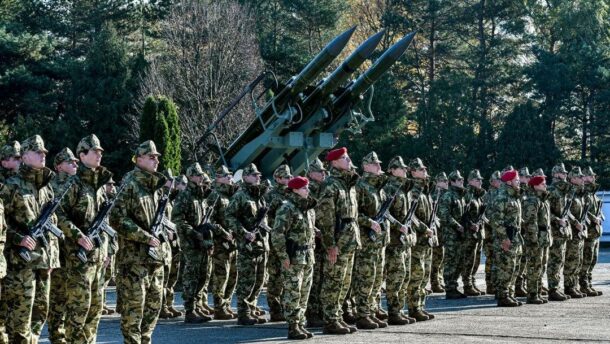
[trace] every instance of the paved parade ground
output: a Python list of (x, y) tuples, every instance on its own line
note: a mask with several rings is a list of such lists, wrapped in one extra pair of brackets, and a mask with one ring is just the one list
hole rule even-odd
[[(546, 305), (525, 305), (515, 308), (496, 308), (494, 298), (490, 295), (460, 300), (445, 300), (444, 295), (436, 294), (428, 298), (428, 310), (438, 316), (435, 320), (403, 326), (391, 326), (387, 328), (370, 331), (361, 330), (354, 335), (340, 336), (322, 335), (321, 328), (314, 331), (315, 337), (304, 342), (311, 343), (411, 343), (485, 343), (489, 342), (504, 343), (563, 342), (610, 343), (610, 248), (605, 248), (600, 253), (600, 261), (594, 273), (594, 287), (604, 292), (603, 296), (563, 302), (552, 302)], [(254, 343), (259, 342), (272, 343), (287, 342), (287, 325), (283, 323), (272, 323), (250, 327), (236, 326), (236, 320), (224, 321), (214, 321), (201, 325), (186, 324), (180, 319), (159, 320), (153, 338), (155, 343), (163, 344), (180, 343)], [(98, 343), (122, 343), (119, 315), (103, 316), (98, 334)], [(111, 289), (108, 293), (110, 304), (114, 307), (115, 293)], [(181, 295), (176, 293), (177, 308), (182, 309)], [(46, 330), (40, 343), (48, 343)], [(267, 305), (263, 294), (260, 301), (261, 305)], [(484, 279), (480, 273), (477, 277), (480, 285)]]

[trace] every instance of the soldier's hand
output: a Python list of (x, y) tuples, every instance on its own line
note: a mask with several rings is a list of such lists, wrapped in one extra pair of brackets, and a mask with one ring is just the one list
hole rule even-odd
[(249, 241), (251, 242), (254, 241), (255, 237), (256, 236), (252, 233), (248, 232), (247, 234), (246, 232), (245, 238)]
[(377, 233), (379, 233), (381, 231), (381, 227), (378, 222), (371, 220), (370, 221), (371, 229), (372, 229)]
[(409, 229), (409, 227), (404, 225), (403, 224), (400, 228), (400, 232), (406, 235), (408, 235)]
[(336, 246), (334, 246), (328, 249), (327, 250), (327, 251), (329, 262), (331, 266), (335, 264), (337, 260), (338, 254), (338, 247)]
[(474, 224), (470, 226), (471, 231), (476, 232), (474, 233), (478, 232), (479, 229), (478, 225)]
[(167, 236), (169, 241), (173, 241), (174, 235), (172, 231), (167, 231)]
[(149, 246), (154, 247), (158, 247), (160, 245), (160, 241), (156, 238), (151, 238), (148, 243)]
[(597, 225), (600, 225), (602, 222), (600, 217), (596, 217), (593, 222)]
[(111, 261), (111, 257), (109, 256), (108, 255), (105, 259), (104, 264), (104, 268), (106, 268), (110, 265)]
[(91, 240), (86, 236), (84, 236), (84, 235), (80, 237), (77, 242), (82, 247), (87, 251), (91, 251), (93, 248), (93, 244)]
[(426, 236), (428, 237), (432, 237), (434, 233), (433, 232), (431, 229), (427, 229), (426, 232)]
[(565, 227), (566, 225), (566, 220), (564, 219), (559, 219), (558, 222), (561, 227)]
[(209, 256), (212, 256), (214, 252), (214, 247), (212, 247), (207, 250)]
[(18, 245), (26, 248), (31, 251), (33, 251), (36, 247), (36, 242), (33, 238), (29, 236), (25, 236)]
[(578, 231), (582, 231), (583, 229), (583, 225), (579, 223), (578, 222), (575, 226), (575, 227)]
[(322, 237), (322, 233), (321, 230), (320, 230), (316, 228), (315, 231), (315, 236), (316, 238), (320, 238)]
[(285, 270), (286, 268), (286, 270), (290, 269), (290, 261), (291, 260), (287, 259), (285, 260), (284, 260), (282, 264)]
[(233, 236), (232, 233), (226, 233), (228, 234), (223, 237), (228, 241), (232, 241), (233, 240)]
[(501, 248), (506, 252), (510, 250), (512, 244), (510, 240), (508, 239), (504, 239), (501, 244)]

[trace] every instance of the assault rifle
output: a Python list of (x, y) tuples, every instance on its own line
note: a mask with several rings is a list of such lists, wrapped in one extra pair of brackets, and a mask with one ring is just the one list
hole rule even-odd
[(562, 210), (561, 214), (560, 219), (564, 220), (566, 224), (562, 226), (561, 224), (559, 227), (559, 231), (562, 235), (566, 235), (566, 228), (568, 224), (568, 217), (571, 206), (574, 200), (576, 195), (576, 191), (573, 191), (571, 197)]
[[(169, 242), (168, 230), (170, 231), (176, 236), (176, 225), (165, 216), (165, 212), (169, 203), (169, 196), (175, 186), (175, 178), (172, 178), (170, 186), (167, 192), (164, 192), (158, 203), (156, 212), (154, 216), (150, 230), (151, 234), (161, 242)], [(151, 246), (148, 250), (148, 255), (155, 260), (160, 261), (161, 259), (157, 253), (156, 248)]]
[[(266, 207), (262, 207), (258, 209), (252, 230), (249, 231), (257, 237), (261, 232), (268, 233), (272, 230), (267, 225), (263, 223), (268, 212), (270, 208)], [(247, 250), (251, 252), (253, 250), (251, 242), (248, 242), (245, 246)]]
[(217, 196), (212, 204), (206, 209), (206, 213), (201, 222), (198, 226), (194, 228), (195, 244), (196, 248), (200, 248), (201, 241), (206, 240), (212, 240), (213, 236), (213, 232), (214, 228), (210, 221), (211, 218), (214, 212), (214, 210), (220, 196)]
[[(401, 188), (397, 188), (392, 197), (386, 199), (382, 204), (378, 213), (371, 219), (380, 224), (384, 220), (390, 215), (391, 216), (388, 212), (391, 205), (394, 201), (397, 195)], [(369, 229), (368, 234), (369, 238), (373, 241), (376, 241), (377, 237), (376, 233), (373, 229)]]
[(430, 247), (438, 247), (439, 243), (437, 230), (436, 213), (437, 215), (438, 206), (440, 198), (440, 194), (441, 190), (439, 189), (438, 188), (436, 198), (434, 202), (433, 209), (430, 221), (429, 227), (432, 231), (433, 233), (432, 237), (428, 238), (428, 243)]

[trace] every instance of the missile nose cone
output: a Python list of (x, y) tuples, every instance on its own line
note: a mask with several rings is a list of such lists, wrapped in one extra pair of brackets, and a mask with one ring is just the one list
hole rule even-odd
[(375, 49), (383, 37), (385, 33), (385, 28), (379, 32), (375, 34), (370, 37), (358, 47), (355, 53), (360, 54), (361, 58), (365, 59), (369, 57)]
[(330, 56), (336, 57), (340, 54), (343, 49), (347, 44), (356, 29), (355, 25), (335, 38), (327, 45), (325, 49)]
[(408, 34), (388, 49), (387, 54), (383, 54), (394, 60), (398, 60), (406, 50), (407, 48), (410, 44), (414, 37), (416, 33), (416, 31), (414, 31)]

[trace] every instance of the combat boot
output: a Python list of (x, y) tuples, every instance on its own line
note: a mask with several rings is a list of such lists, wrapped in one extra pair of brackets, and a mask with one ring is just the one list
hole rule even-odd
[(269, 322), (281, 322), (286, 321), (286, 320), (283, 314), (281, 313), (274, 312), (270, 312), (270, 318)]
[(517, 302), (517, 306), (522, 306), (523, 304), (524, 303), (518, 300), (513, 296), (509, 296), (509, 298), (511, 298), (516, 304)]
[(464, 286), (464, 294), (467, 296), (479, 296), (481, 295), (479, 291), (477, 291), (472, 287), (474, 286)]
[(425, 288), (425, 291), (426, 295), (431, 295), (432, 294), (432, 290), (430, 289)]
[(543, 296), (548, 296), (549, 289), (543, 286), (540, 289), (540, 294)]
[(581, 289), (581, 293), (583, 293), (587, 295), (589, 297), (594, 297), (598, 296), (597, 292), (592, 289), (593, 288), (586, 286), (588, 287), (582, 288)]
[(409, 317), (410, 317), (414, 318), (417, 322), (426, 321), (430, 319), (428, 316), (419, 309), (414, 309), (416, 310), (410, 310), (409, 313)]
[(526, 290), (524, 289), (522, 285), (518, 285), (520, 286), (516, 286), (515, 291), (515, 296), (520, 297), (524, 297), (528, 296), (528, 294)]
[(476, 285), (476, 284), (473, 283), (472, 286), (473, 289), (479, 293), (479, 295), (485, 295), (485, 293), (479, 289)]
[(202, 317), (207, 317), (211, 315), (207, 310), (199, 305), (196, 305), (194, 311), (197, 314)]
[(245, 315), (247, 316), (239, 317), (238, 316), (237, 324), (239, 325), (246, 326), (250, 326), (254, 325), (258, 323), (257, 319), (256, 319), (249, 315)]
[(344, 312), (343, 315), (343, 321), (347, 323), (348, 324), (353, 325), (355, 324), (357, 319), (356, 318), (353, 314), (352, 312)]
[(308, 331), (302, 324), (298, 324), (298, 327), (300, 331), (304, 333), (307, 337), (307, 339), (314, 337), (314, 334)]
[(159, 318), (164, 319), (168, 319), (173, 317), (173, 313), (166, 307), (163, 307), (160, 312), (159, 314)]
[(603, 294), (603, 292), (601, 291), (599, 291), (595, 289), (591, 286), (590, 285), (590, 289), (596, 293), (598, 297), (599, 296), (602, 296)]
[(317, 316), (312, 316), (309, 318), (307, 318), (307, 327), (310, 328), (315, 328), (322, 327), (324, 326), (324, 322), (322, 319)]
[(263, 316), (252, 315), (253, 318), (256, 319), (258, 324), (263, 324), (267, 322), (267, 319)]
[(402, 317), (398, 314), (390, 314), (388, 318), (388, 324), (391, 325), (405, 325), (410, 323), (409, 320), (406, 319)]
[(381, 320), (387, 320), (388, 318), (388, 313), (384, 310), (382, 308), (378, 308), (378, 309), (375, 314), (376, 317)]
[(445, 290), (442, 286), (438, 285), (433, 285), (432, 287), (432, 291), (435, 293), (444, 293), (445, 291)]
[(349, 329), (343, 326), (337, 321), (333, 321), (333, 322), (326, 323), (323, 328), (323, 333), (326, 334), (344, 335), (350, 333)]
[(214, 315), (214, 319), (217, 320), (229, 320), (234, 319), (234, 316), (230, 313), (223, 309), (218, 309), (220, 310), (215, 310)]
[(349, 325), (349, 324), (342, 320), (339, 320), (339, 322), (341, 325), (349, 330), (349, 333), (353, 333), (357, 332), (357, 328), (354, 326)]
[(172, 306), (168, 307), (168, 309), (172, 314), (172, 317), (170, 318), (175, 318), (179, 317), (183, 315), (183, 313)]
[(413, 318), (408, 316), (409, 315), (404, 314), (400, 314), (400, 316), (409, 322), (409, 324), (411, 324), (416, 323), (416, 319)]
[(253, 311), (252, 313), (258, 316), (261, 316), (266, 315), (266, 311), (257, 306), (255, 306)]
[(379, 328), (384, 328), (388, 327), (388, 323), (378, 318), (374, 315), (371, 315), (370, 318), (372, 320), (377, 324)]
[(356, 322), (356, 326), (358, 329), (371, 330), (376, 329), (379, 327), (377, 323), (370, 318), (371, 317), (364, 317), (360, 317)]
[(429, 320), (435, 319), (435, 315), (426, 311), (427, 310), (422, 309), (422, 312), (429, 317)]
[(492, 285), (488, 284), (487, 283), (486, 290), (486, 294), (493, 295), (497, 294), (495, 289)]
[(565, 288), (565, 294), (570, 296), (572, 298), (576, 299), (583, 298), (584, 296), (584, 294), (579, 293), (575, 288), (571, 287), (569, 288)]
[(195, 324), (199, 323), (203, 323), (211, 320), (211, 318), (209, 317), (205, 318), (198, 315), (194, 312), (192, 311), (186, 313), (184, 322), (187, 323)]
[(507, 296), (506, 296), (498, 299), (497, 307), (516, 307), (520, 305), (514, 300)]
[(108, 310), (107, 312), (106, 308), (103, 308), (101, 314), (104, 315), (108, 315)]
[(528, 295), (526, 303), (531, 304), (544, 304), (544, 301), (540, 298), (538, 294), (534, 293), (532, 293)]
[(299, 324), (293, 323), (289, 325), (288, 334), (287, 338), (290, 339), (300, 340), (307, 339), (307, 335), (305, 333), (301, 332), (298, 326), (298, 325)]
[(555, 288), (551, 288), (550, 290), (549, 288), (549, 293), (548, 300), (551, 301), (566, 301), (567, 299), (566, 295), (564, 295), (561, 293)]
[(457, 290), (447, 290), (446, 293), (446, 299), (460, 299), (468, 297)]

